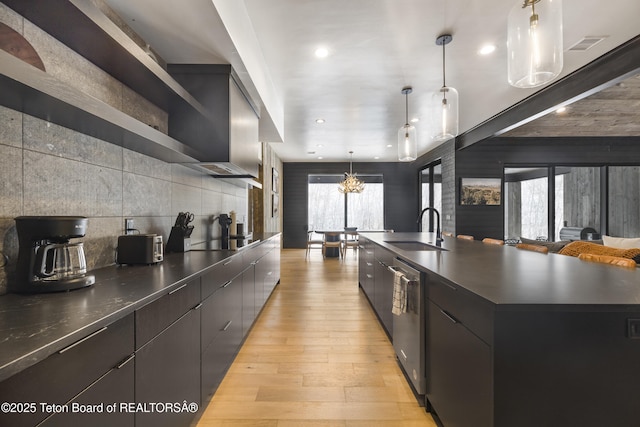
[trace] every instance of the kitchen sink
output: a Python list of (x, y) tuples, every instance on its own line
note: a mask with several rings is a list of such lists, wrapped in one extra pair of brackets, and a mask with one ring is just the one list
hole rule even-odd
[(388, 244), (396, 247), (399, 249), (406, 251), (438, 251), (447, 250), (440, 247), (430, 244), (419, 241), (384, 241)]

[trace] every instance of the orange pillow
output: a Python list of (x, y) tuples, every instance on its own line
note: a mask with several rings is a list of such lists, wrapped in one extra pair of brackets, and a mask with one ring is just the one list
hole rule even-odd
[(558, 253), (560, 254), (572, 256), (578, 256), (583, 253), (598, 255), (605, 255), (633, 259), (637, 262), (640, 262), (640, 249), (618, 249), (586, 241), (574, 241), (563, 247)]

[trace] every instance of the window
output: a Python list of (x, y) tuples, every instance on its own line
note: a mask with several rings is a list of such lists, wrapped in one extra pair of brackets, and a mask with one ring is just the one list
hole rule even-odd
[(559, 231), (563, 226), (584, 228), (589, 227), (599, 232), (601, 228), (600, 177), (600, 167), (555, 167), (556, 187), (562, 187), (560, 194), (556, 193), (555, 201), (556, 209), (556, 216), (555, 239), (559, 240)]
[(505, 239), (516, 239), (522, 237), (533, 239), (548, 240), (549, 229), (548, 224), (548, 168), (505, 168), (505, 195), (504, 199), (505, 225)]
[(309, 175), (308, 186), (308, 224), (310, 230), (341, 230), (345, 227), (356, 227), (360, 230), (384, 230), (384, 198), (383, 181), (381, 175), (358, 175), (365, 183), (365, 190), (361, 193), (353, 193), (343, 194), (338, 191), (338, 183), (343, 179), (343, 175)]
[[(421, 210), (429, 206), (433, 207), (442, 214), (442, 166), (440, 161), (438, 161), (429, 165), (422, 170), (420, 175), (421, 183)], [(424, 215), (423, 218), (422, 230), (435, 231), (435, 217), (432, 215)]]

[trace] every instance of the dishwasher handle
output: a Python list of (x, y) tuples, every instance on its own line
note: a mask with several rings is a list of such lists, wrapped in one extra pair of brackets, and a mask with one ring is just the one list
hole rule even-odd
[(387, 268), (390, 271), (395, 274), (397, 273), (401, 273), (402, 274), (401, 279), (406, 282), (406, 283), (411, 285), (414, 284), (419, 283), (419, 280), (412, 279), (408, 277), (407, 276), (403, 270), (397, 267), (388, 265)]

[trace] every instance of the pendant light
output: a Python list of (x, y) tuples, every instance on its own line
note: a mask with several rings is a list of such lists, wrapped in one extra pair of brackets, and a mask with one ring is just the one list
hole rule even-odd
[(415, 126), (414, 126), (409, 123), (408, 112), (408, 94), (412, 93), (412, 87), (407, 86), (402, 89), (401, 93), (405, 95), (405, 108), (406, 118), (405, 125), (400, 128), (398, 132), (398, 157), (399, 161), (406, 162), (415, 160), (417, 157), (417, 134)]
[(508, 58), (508, 80), (511, 85), (520, 88), (530, 88), (540, 86), (556, 78), (562, 70), (563, 64), (562, 4), (562, 0), (519, 0), (518, 4), (514, 5), (508, 16), (508, 36), (507, 40)]
[(363, 181), (359, 180), (356, 176), (352, 171), (352, 161), (353, 151), (349, 151), (351, 156), (350, 163), (350, 168), (349, 173), (345, 173), (345, 179), (339, 183), (338, 191), (341, 193), (361, 193), (364, 189), (365, 185)]
[(446, 85), (445, 50), (445, 45), (452, 41), (452, 36), (448, 34), (437, 36), (436, 44), (442, 47), (442, 65), (443, 85), (438, 91), (433, 93), (432, 98), (432, 102), (434, 110), (433, 118), (434, 118), (432, 139), (437, 142), (445, 141), (455, 137), (458, 133), (458, 93), (456, 89)]

